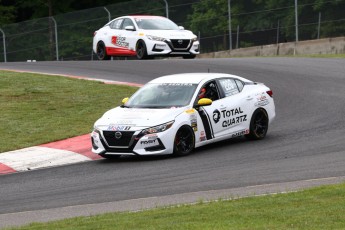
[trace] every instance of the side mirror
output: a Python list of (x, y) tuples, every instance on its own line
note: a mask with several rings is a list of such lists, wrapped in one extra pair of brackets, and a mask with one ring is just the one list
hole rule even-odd
[(130, 99), (127, 97), (122, 100), (122, 104), (124, 104)]
[(125, 30), (130, 31), (135, 31), (135, 30), (134, 26), (127, 26), (126, 25)]
[(180, 30), (184, 30), (186, 29), (182, 26), (178, 26), (178, 27)]
[(207, 98), (203, 98), (198, 101), (198, 106), (207, 106), (211, 105), (213, 101), (211, 99)]

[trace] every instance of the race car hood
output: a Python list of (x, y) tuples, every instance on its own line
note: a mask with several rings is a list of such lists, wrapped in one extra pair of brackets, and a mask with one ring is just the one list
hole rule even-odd
[(166, 30), (163, 34), (162, 31), (152, 30), (146, 30), (144, 31), (145, 35), (149, 35), (153, 36), (162, 37), (168, 39), (191, 39), (197, 36), (190, 31), (188, 30)]
[(132, 130), (137, 130), (145, 128), (151, 127), (165, 123), (174, 120), (178, 115), (187, 110), (186, 107), (177, 108), (157, 109), (130, 108), (124, 108), (118, 107), (108, 111), (97, 121), (96, 121), (95, 125), (101, 129), (109, 129), (109, 126), (128, 127)]

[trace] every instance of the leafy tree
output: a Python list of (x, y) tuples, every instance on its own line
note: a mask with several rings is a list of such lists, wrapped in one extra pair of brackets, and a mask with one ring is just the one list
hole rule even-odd
[(9, 24), (13, 22), (15, 18), (15, 7), (13, 6), (7, 6), (3, 5), (1, 0), (0, 1), (0, 28), (1, 26), (2, 25)]
[[(277, 26), (279, 20), (280, 28), (280, 41), (295, 41), (295, 7), (293, 1), (277, 0), (245, 0), (239, 1), (231, 0), (232, 27), (233, 33), (238, 24), (240, 31), (240, 40), (247, 45), (260, 45), (272, 43), (276, 42)], [(322, 23), (321, 30), (322, 37), (344, 35), (345, 28), (344, 23), (344, 16), (345, 0), (337, 0), (333, 1), (325, 0), (298, 0), (299, 40), (315, 39), (317, 34), (317, 25), (319, 11), (322, 15), (322, 21), (334, 21), (329, 23)], [(226, 36), (228, 29), (228, 9), (227, 4), (228, 0), (201, 0), (193, 5), (193, 13), (188, 17), (192, 31), (200, 31), (205, 41), (205, 37), (224, 35), (223, 43), (222, 47), (225, 48), (226, 40)], [(203, 42), (202, 47), (208, 46), (210, 42)]]
[(314, 7), (313, 5), (314, 11), (315, 13), (320, 11), (321, 15), (322, 21), (333, 21), (335, 22), (330, 22), (322, 23), (321, 26), (320, 36), (323, 37), (340, 36), (344, 36), (345, 34), (344, 14), (345, 4), (345, 0), (336, 0), (332, 1), (324, 0), (316, 0)]
[(134, 0), (136, 1), (124, 2), (115, 4), (107, 5), (107, 9), (111, 12), (112, 18), (114, 18), (119, 17), (119, 16), (140, 14), (155, 15), (165, 16), (165, 4), (163, 0), (158, 1), (144, 0)]
[[(188, 16), (189, 24), (190, 28), (195, 32), (199, 31), (203, 38), (211, 36), (222, 36), (221, 47), (214, 47), (218, 45), (213, 43), (213, 47), (208, 47), (211, 49), (225, 49), (230, 46), (228, 46), (229, 23), (228, 16), (228, 0), (200, 0), (200, 2), (193, 5), (193, 13)], [(234, 33), (234, 28), (238, 25), (245, 25), (245, 22), (241, 16), (241, 13), (251, 9), (251, 0), (233, 1), (231, 3), (231, 15), (232, 33)], [(204, 44), (203, 49), (205, 52), (205, 46), (210, 44)]]

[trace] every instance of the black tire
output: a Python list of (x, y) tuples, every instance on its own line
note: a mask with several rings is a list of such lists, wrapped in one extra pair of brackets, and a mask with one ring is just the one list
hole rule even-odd
[(141, 40), (139, 40), (136, 45), (136, 53), (137, 59), (141, 60), (146, 59), (148, 59), (147, 50), (145, 42)]
[(109, 60), (110, 58), (110, 57), (108, 54), (107, 56), (105, 44), (103, 42), (99, 42), (97, 45), (97, 53), (96, 53), (99, 60)]
[(252, 116), (250, 123), (250, 127), (249, 134), (246, 135), (246, 137), (252, 140), (260, 140), (264, 138), (265, 138), (268, 128), (269, 120), (267, 112), (264, 109), (260, 108), (256, 110), (255, 110)]
[(119, 159), (121, 156), (122, 155), (113, 155), (99, 154), (100, 156), (106, 159), (113, 160)]
[(184, 54), (183, 59), (193, 59), (197, 56), (195, 55), (185, 55)]
[(183, 125), (177, 132), (174, 141), (174, 155), (178, 156), (182, 156), (190, 154), (193, 150), (195, 145), (195, 138), (193, 130), (190, 126), (186, 125)]

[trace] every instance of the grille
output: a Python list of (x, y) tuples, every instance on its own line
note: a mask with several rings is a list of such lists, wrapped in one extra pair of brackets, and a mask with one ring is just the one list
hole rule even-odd
[(190, 40), (186, 39), (172, 39), (171, 42), (174, 48), (177, 49), (187, 49), (190, 43)]
[(115, 146), (128, 147), (130, 143), (132, 137), (134, 133), (135, 132), (129, 131), (125, 131), (119, 132), (122, 134), (121, 138), (117, 139), (115, 136), (115, 133), (120, 131), (103, 131), (103, 134), (106, 141), (109, 146)]

